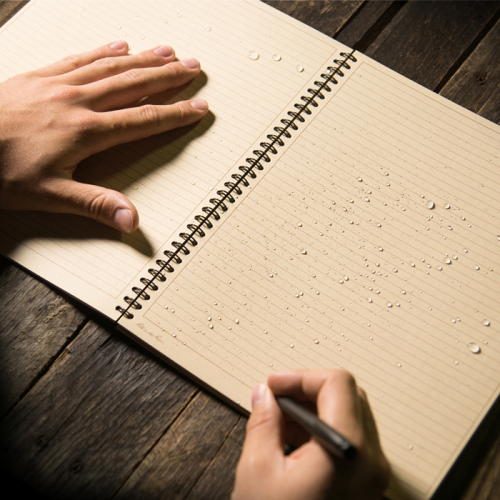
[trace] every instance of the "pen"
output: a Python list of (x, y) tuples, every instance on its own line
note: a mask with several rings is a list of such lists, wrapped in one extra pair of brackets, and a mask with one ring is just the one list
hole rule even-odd
[(284, 396), (276, 396), (276, 400), (283, 412), (287, 414), (300, 424), (310, 433), (318, 439), (318, 440), (329, 452), (338, 457), (346, 459), (352, 459), (356, 456), (357, 450), (348, 440), (312, 413), (303, 407), (292, 398)]

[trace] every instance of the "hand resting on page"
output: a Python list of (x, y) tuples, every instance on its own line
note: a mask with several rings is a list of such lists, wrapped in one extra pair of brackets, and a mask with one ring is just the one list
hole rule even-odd
[(208, 112), (208, 103), (202, 99), (178, 102), (171, 105), (133, 105), (145, 97), (185, 84), (200, 73), (200, 64), (195, 58), (176, 62), (173, 48), (162, 46), (134, 55), (128, 55), (128, 45), (121, 40), (88, 52), (67, 57), (49, 66), (14, 77), (0, 84), (0, 209), (15, 210), (37, 210), (50, 212), (69, 213), (90, 217), (116, 229), (129, 233), (138, 228), (139, 216), (135, 207), (123, 194), (101, 187), (76, 182), (72, 177), (77, 164), (88, 156), (119, 144), (144, 138), (198, 121)]
[[(380, 500), (389, 481), (390, 467), (381, 448), (374, 420), (364, 391), (357, 386), (352, 375), (344, 370), (326, 370), (322, 371), (291, 371), (272, 374), (268, 380), (268, 387), (264, 385), (255, 386), (252, 395), (253, 411), (248, 421), (246, 438), (237, 471), (232, 500)], [(291, 396), (309, 409), (317, 411), (319, 417), (353, 443), (359, 452), (352, 461), (335, 458), (297, 424), (282, 413), (272, 394)], [(284, 455), (284, 443), (299, 447), (289, 455)]]

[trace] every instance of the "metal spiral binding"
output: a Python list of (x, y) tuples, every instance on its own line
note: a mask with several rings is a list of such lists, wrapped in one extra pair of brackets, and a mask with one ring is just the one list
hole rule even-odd
[(260, 142), (261, 150), (253, 150), (254, 158), (246, 158), (248, 165), (238, 166), (242, 174), (235, 173), (230, 177), (234, 180), (223, 183), (227, 190), (217, 190), (218, 198), (212, 198), (208, 201), (214, 206), (202, 207), (203, 215), (198, 215), (194, 217), (198, 224), (187, 224), (188, 232), (183, 232), (178, 235), (183, 241), (172, 241), (173, 251), (167, 250), (163, 252), (167, 260), (158, 259), (156, 263), (160, 269), (149, 269), (148, 273), (152, 276), (147, 278), (140, 278), (144, 288), (133, 287), (134, 298), (124, 296), (127, 307), (117, 306), (116, 310), (121, 313), (117, 321), (124, 317), (131, 320), (134, 316), (130, 309), (140, 310), (142, 306), (138, 299), (149, 300), (151, 295), (147, 292), (157, 291), (158, 287), (154, 281), (166, 282), (165, 272), (170, 273), (174, 271), (171, 263), (182, 264), (181, 254), (186, 255), (190, 253), (188, 245), (195, 247), (197, 243), (195, 236), (202, 238), (206, 235), (203, 226), (210, 230), (213, 226), (210, 216), (219, 221), (220, 217), (219, 211), (226, 212), (228, 208), (226, 202), (235, 203), (233, 193), (242, 194), (241, 186), (249, 186), (247, 176), (255, 180), (257, 175), (255, 170), (264, 170), (262, 162), (271, 162), (270, 154), (278, 154), (277, 148), (285, 145), (283, 138), (287, 139), (292, 137), (290, 131), (298, 130), (297, 122), (301, 123), (305, 121), (304, 114), (308, 115), (312, 113), (310, 107), (318, 107), (317, 99), (325, 99), (324, 91), (329, 93), (332, 89), (328, 84), (339, 84), (335, 76), (344, 77), (343, 69), (347, 70), (351, 69), (348, 63), (349, 59), (355, 63), (354, 50), (350, 53), (339, 53), (344, 59), (334, 59), (336, 67), (328, 66), (326, 72), (321, 74), (324, 81), (315, 81), (314, 86), (318, 87), (307, 89), (308, 96), (301, 96), (302, 103), (295, 103), (294, 108), (298, 111), (288, 111), (288, 117), (280, 120), (283, 126), (274, 127), (275, 134), (267, 134), (268, 142)]

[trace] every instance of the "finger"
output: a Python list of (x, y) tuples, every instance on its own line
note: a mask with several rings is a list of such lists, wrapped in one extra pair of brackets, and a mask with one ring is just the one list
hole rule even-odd
[(158, 67), (175, 60), (175, 53), (173, 49), (167, 45), (163, 45), (151, 50), (145, 51), (135, 55), (125, 55), (122, 57), (106, 57), (98, 59), (70, 73), (64, 75), (64, 83), (71, 85), (82, 85), (98, 81), (108, 77), (117, 75), (136, 68)]
[(46, 210), (50, 212), (75, 214), (90, 218), (123, 232), (130, 233), (137, 229), (139, 222), (138, 212), (133, 204), (123, 195), (115, 191), (98, 186), (80, 183), (71, 179), (59, 179), (47, 182), (44, 187), (51, 202)]
[(316, 402), (319, 417), (349, 439), (356, 445), (361, 443), (363, 434), (362, 415), (356, 384), (352, 375), (344, 370), (323, 370), (319, 371), (299, 371), (279, 372), (271, 375), (268, 380), (269, 386), (275, 394), (291, 396), (299, 400), (304, 400)]
[(138, 68), (129, 70), (121, 74), (95, 82), (83, 87), (87, 93), (91, 107), (96, 111), (104, 111), (117, 109), (128, 105), (144, 97), (153, 95), (171, 88), (175, 88), (188, 82), (199, 74), (200, 68), (197, 59), (189, 59), (182, 62), (175, 62), (156, 68)]
[(90, 141), (93, 145), (93, 154), (116, 145), (137, 140), (191, 124), (203, 118), (208, 113), (208, 105), (206, 101), (199, 99), (190, 101), (183, 101), (170, 105), (149, 105), (97, 114), (98, 124), (91, 134)]
[(123, 41), (115, 41), (113, 43), (99, 47), (90, 51), (74, 55), (70, 55), (57, 62), (35, 71), (33, 73), (39, 76), (54, 76), (64, 74), (78, 69), (93, 62), (103, 58), (110, 57), (122, 56), (127, 54), (129, 49), (127, 42)]
[(272, 393), (267, 386), (260, 384), (255, 386), (252, 392), (252, 412), (248, 421), (246, 431), (246, 436), (243, 448), (241, 461), (253, 469), (258, 474), (269, 474), (271, 470), (283, 463), (284, 457), (284, 444), (282, 438), (282, 415), (280, 410)]

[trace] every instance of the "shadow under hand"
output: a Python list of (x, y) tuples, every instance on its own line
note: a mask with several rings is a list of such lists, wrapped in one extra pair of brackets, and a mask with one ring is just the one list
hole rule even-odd
[[(92, 156), (80, 163), (75, 172), (74, 178), (79, 182), (98, 185), (128, 194), (141, 212), (141, 204), (133, 199), (133, 191), (129, 191), (137, 183), (151, 178), (156, 170), (161, 168), (163, 173), (168, 173), (174, 161), (190, 143), (205, 133), (215, 121), (214, 115), (210, 113), (197, 123), (134, 142), (120, 145)], [(0, 211), (0, 225), (8, 236), (1, 243), (1, 251), (6, 255), (13, 255), (14, 250), (21, 248), (31, 240), (46, 240), (52, 243), (72, 241), (79, 247), (83, 242), (91, 244), (93, 240), (101, 242), (121, 242), (146, 257), (152, 257), (158, 248), (158, 241), (152, 241), (140, 227), (133, 234), (125, 234), (90, 219), (73, 215), (36, 212), (16, 212)], [(167, 92), (153, 96), (149, 99), (157, 103), (165, 103), (192, 98), (200, 88), (206, 84), (208, 78), (202, 73), (195, 81)], [(147, 194), (141, 194), (143, 206), (149, 208), (154, 205), (154, 199), (148, 199)], [(168, 211), (164, 210), (160, 216), (168, 220)], [(157, 188), (154, 196), (161, 196), (161, 187)]]

